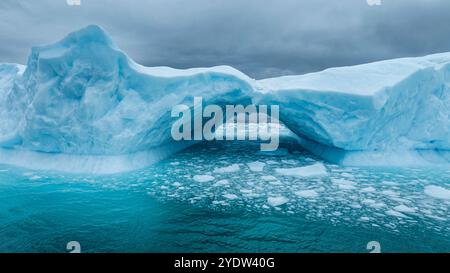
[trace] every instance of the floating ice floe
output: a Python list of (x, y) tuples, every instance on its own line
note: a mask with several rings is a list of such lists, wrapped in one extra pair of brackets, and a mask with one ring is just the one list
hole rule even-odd
[(276, 173), (287, 176), (307, 177), (316, 176), (323, 176), (327, 175), (327, 170), (325, 166), (321, 163), (317, 163), (312, 165), (304, 167), (290, 168), (279, 168), (275, 169)]
[(192, 178), (196, 181), (199, 182), (209, 182), (215, 180), (215, 177), (210, 175), (196, 175)]
[(248, 163), (247, 164), (250, 170), (254, 172), (262, 172), (266, 164), (267, 163), (257, 161), (256, 162), (252, 162)]
[(178, 182), (174, 182), (172, 185), (172, 186), (177, 187), (181, 187), (182, 185), (182, 184)]
[(369, 187), (362, 188), (360, 191), (360, 192), (365, 193), (371, 193), (376, 192), (376, 189), (373, 187), (369, 186)]
[(297, 191), (293, 193), (299, 197), (306, 198), (316, 198), (320, 195), (314, 190), (304, 190), (300, 191)]
[(344, 179), (338, 178), (340, 179), (332, 178), (331, 180), (333, 184), (337, 185), (341, 190), (351, 190), (356, 189), (356, 187), (357, 183)]
[(234, 194), (224, 194), (223, 197), (227, 199), (233, 200), (238, 198), (238, 196)]
[(442, 199), (446, 200), (450, 200), (450, 190), (438, 186), (430, 185), (431, 186), (426, 186), (424, 191), (426, 195), (427, 195), (434, 198)]
[(261, 179), (265, 181), (274, 181), (278, 179), (274, 176), (270, 175), (264, 175), (266, 176), (262, 176)]
[(386, 214), (390, 216), (401, 218), (406, 218), (408, 217), (404, 214), (398, 211), (393, 210), (390, 210), (386, 211)]
[(273, 207), (277, 207), (285, 204), (290, 201), (289, 200), (288, 198), (281, 196), (277, 196), (279, 197), (269, 197), (267, 200), (268, 204)]
[(224, 185), (229, 185), (229, 181), (225, 179), (221, 180), (220, 180), (216, 182), (213, 186), (215, 187), (226, 186)]
[(395, 207), (394, 206), (394, 210), (399, 211), (397, 212), (408, 213), (415, 213), (417, 209), (409, 207), (404, 205), (400, 205)]
[(381, 193), (387, 196), (392, 197), (398, 197), (399, 195), (400, 194), (396, 192), (391, 190), (383, 190)]
[(362, 204), (375, 209), (380, 209), (386, 206), (387, 205), (382, 202), (378, 202), (374, 200), (370, 199), (366, 199), (362, 200)]

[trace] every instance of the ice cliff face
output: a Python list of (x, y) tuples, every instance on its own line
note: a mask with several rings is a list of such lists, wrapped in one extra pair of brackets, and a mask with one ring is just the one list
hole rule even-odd
[(170, 133), (172, 119), (169, 114), (173, 106), (181, 103), (191, 105), (194, 96), (202, 96), (205, 104), (246, 104), (252, 101), (257, 104), (279, 104), (281, 121), (302, 139), (302, 145), (313, 152), (334, 161), (352, 164), (384, 164), (388, 158), (397, 163), (397, 156), (431, 152), (434, 161), (448, 163), (447, 152), (450, 148), (450, 53), (440, 54), (419, 58), (398, 59), (351, 67), (336, 68), (317, 73), (255, 81), (235, 69), (226, 66), (201, 69), (178, 70), (165, 67), (148, 68), (135, 63), (112, 42), (102, 29), (96, 26), (89, 26), (52, 45), (33, 48), (26, 67), (13, 64), (0, 64), (0, 162), (36, 168), (62, 169), (66, 171), (111, 172), (122, 171), (145, 166), (188, 145), (173, 142)]

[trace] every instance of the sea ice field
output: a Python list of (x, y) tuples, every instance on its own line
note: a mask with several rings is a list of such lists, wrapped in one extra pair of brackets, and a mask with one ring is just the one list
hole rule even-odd
[(53, 172), (39, 172), (5, 166), (0, 166), (0, 252), (64, 252), (68, 241), (79, 241), (83, 252), (340, 252), (369, 252), (366, 248), (368, 241), (379, 241), (382, 252), (450, 252), (450, 224), (448, 220), (450, 205), (450, 171), (444, 168), (372, 167), (344, 167), (325, 162), (299, 147), (294, 140), (284, 139), (279, 150), (274, 152), (260, 152), (258, 141), (202, 142), (145, 169), (117, 175), (78, 175)]

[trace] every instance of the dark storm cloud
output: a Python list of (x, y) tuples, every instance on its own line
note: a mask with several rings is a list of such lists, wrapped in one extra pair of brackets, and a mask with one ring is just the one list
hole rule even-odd
[(150, 66), (166, 65), (181, 68), (229, 64), (256, 78), (301, 73), (320, 70), (329, 67), (355, 64), (390, 58), (423, 55), (437, 52), (450, 51), (450, 0), (382, 0), (382, 5), (370, 7), (365, 0), (153, 0), (146, 1), (130, 0), (82, 0), (82, 5), (78, 7), (67, 5), (65, 0), (0, 0), (0, 62), (14, 62), (25, 63), (30, 47), (34, 45), (50, 43), (60, 39), (67, 33), (90, 24), (99, 24), (108, 31), (119, 46), (138, 62)]

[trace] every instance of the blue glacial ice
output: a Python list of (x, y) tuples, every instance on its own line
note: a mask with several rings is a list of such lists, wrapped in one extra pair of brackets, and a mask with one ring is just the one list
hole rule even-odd
[(170, 134), (172, 119), (170, 113), (173, 106), (179, 104), (193, 105), (194, 96), (202, 96), (204, 104), (279, 104), (281, 122), (298, 137), (299, 144), (313, 153), (336, 163), (348, 165), (409, 165), (448, 164), (450, 160), (450, 52), (417, 58), (404, 58), (348, 67), (334, 68), (311, 74), (256, 80), (229, 66), (180, 70), (167, 67), (145, 67), (136, 63), (117, 47), (111, 39), (99, 26), (88, 26), (51, 45), (32, 48), (27, 65), (0, 64), (0, 162), (36, 169), (46, 169), (76, 172), (110, 173), (127, 171), (147, 166), (194, 143), (174, 142)]

